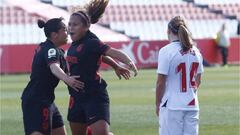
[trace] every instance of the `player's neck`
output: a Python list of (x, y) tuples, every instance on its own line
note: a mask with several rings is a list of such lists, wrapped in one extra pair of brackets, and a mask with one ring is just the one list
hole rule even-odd
[(175, 36), (171, 36), (169, 40), (170, 42), (177, 41), (180, 39), (178, 37), (174, 35)]
[(58, 43), (60, 42), (55, 41), (57, 40), (51, 39), (50, 40), (54, 45), (56, 47), (62, 46)]

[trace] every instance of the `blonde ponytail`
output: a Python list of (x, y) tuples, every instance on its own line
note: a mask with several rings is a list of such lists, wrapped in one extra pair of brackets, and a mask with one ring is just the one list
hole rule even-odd
[(190, 33), (187, 28), (183, 25), (181, 25), (179, 26), (178, 35), (179, 39), (182, 45), (183, 52), (184, 51), (188, 51), (191, 47), (192, 49), (193, 41), (191, 37)]
[(177, 35), (181, 43), (183, 51), (187, 51), (192, 48), (193, 44), (194, 44), (191, 34), (186, 25), (183, 17), (179, 16), (177, 16), (172, 19), (171, 20), (168, 25), (168, 27), (172, 32), (173, 34)]

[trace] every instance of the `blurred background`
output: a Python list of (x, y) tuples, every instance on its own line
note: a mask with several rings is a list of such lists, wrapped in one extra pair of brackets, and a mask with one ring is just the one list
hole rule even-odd
[[(239, 36), (240, 8), (240, 4), (239, 0), (153, 0), (111, 0), (103, 16), (99, 22), (91, 27), (92, 31), (97, 34), (101, 40), (116, 48), (121, 49), (131, 56), (139, 68), (149, 68), (156, 67), (158, 51), (161, 47), (168, 43), (167, 38), (167, 25), (170, 19), (177, 15), (181, 15), (186, 18), (188, 27), (192, 33), (192, 35), (201, 51), (207, 64), (221, 64), (221, 56), (214, 40), (223, 23), (225, 23), (231, 40), (231, 46), (229, 49), (229, 55), (228, 59), (230, 64), (240, 64), (239, 52), (240, 40)], [(44, 32), (37, 27), (37, 19), (42, 19), (47, 20), (56, 17), (64, 17), (67, 25), (70, 14), (69, 9), (75, 6), (82, 6), (88, 2), (88, 0), (0, 0), (0, 52), (1, 68), (0, 72), (3, 74), (8, 73), (23, 73), (30, 72), (32, 57), (37, 44), (45, 40)], [(69, 37), (69, 43), (71, 42)], [(107, 68), (105, 65), (103, 68)]]

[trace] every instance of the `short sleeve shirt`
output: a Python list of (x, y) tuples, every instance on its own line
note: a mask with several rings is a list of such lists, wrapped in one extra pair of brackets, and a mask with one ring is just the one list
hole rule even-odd
[(49, 40), (47, 40), (39, 45), (36, 50), (35, 53), (32, 64), (32, 70), (30, 78), (30, 81), (24, 91), (22, 95), (22, 100), (27, 101), (35, 101), (47, 103), (52, 103), (55, 97), (54, 94), (54, 90), (57, 85), (58, 85), (59, 81), (59, 79), (51, 72), (50, 65), (53, 63), (59, 63), (61, 68), (66, 72), (67, 72), (67, 68), (65, 59), (64, 58), (64, 51), (61, 49), (55, 47), (53, 43)]
[[(84, 88), (87, 92), (93, 89), (105, 89), (106, 85), (105, 81), (100, 77), (99, 70), (102, 60), (102, 56), (106, 54), (105, 53), (110, 47), (99, 40), (96, 35), (89, 31), (88, 31), (85, 36), (81, 40), (73, 42), (69, 49), (68, 50), (67, 55), (67, 59), (70, 69), (70, 74), (72, 75), (76, 75), (80, 76), (79, 80), (84, 82), (85, 83)], [(74, 94), (76, 92), (69, 87), (70, 93), (70, 94)]]
[(167, 100), (167, 106), (169, 109), (178, 110), (199, 110), (195, 78), (197, 74), (199, 74), (203, 73), (203, 71), (202, 56), (198, 49), (194, 46), (193, 46), (191, 50), (187, 52), (182, 51), (180, 42), (173, 42), (160, 49), (158, 59), (158, 67), (157, 72), (158, 74), (162, 74), (167, 76), (166, 83), (165, 91), (164, 95), (162, 99), (162, 103), (165, 103)]

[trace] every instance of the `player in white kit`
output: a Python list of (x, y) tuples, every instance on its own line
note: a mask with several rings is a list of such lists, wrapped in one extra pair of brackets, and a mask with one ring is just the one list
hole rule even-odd
[(159, 117), (159, 135), (198, 135), (199, 115), (199, 109), (197, 93), (197, 88), (199, 87), (201, 79), (201, 75), (203, 72), (203, 66), (202, 62), (203, 60), (200, 51), (195, 47), (189, 31), (187, 27), (183, 18), (179, 16), (175, 16), (169, 23), (168, 26), (168, 38), (170, 43), (164, 47), (160, 49), (158, 59), (158, 65), (157, 74), (158, 74), (156, 86), (156, 113)]

